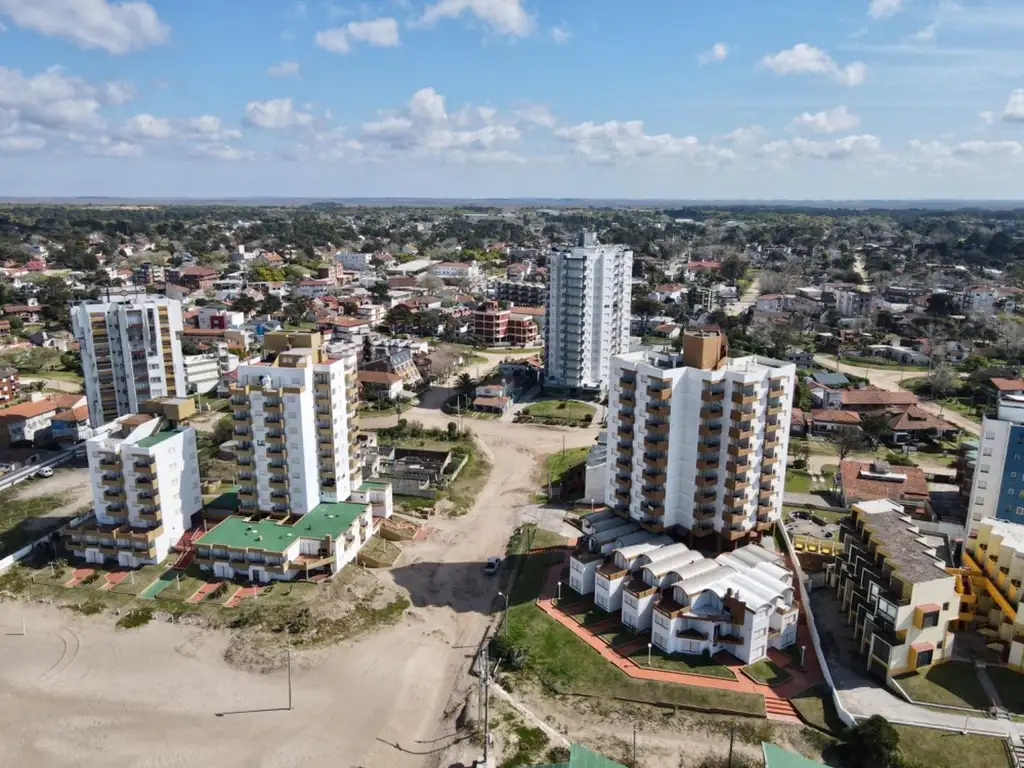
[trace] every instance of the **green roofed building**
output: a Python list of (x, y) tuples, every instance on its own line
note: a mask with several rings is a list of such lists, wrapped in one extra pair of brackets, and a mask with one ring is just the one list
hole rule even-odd
[(578, 744), (571, 744), (569, 762), (540, 766), (536, 768), (626, 768), (620, 764), (591, 751)]
[(791, 752), (769, 743), (762, 743), (765, 763), (765, 768), (827, 768), (824, 764), (805, 758), (798, 754)]
[(262, 582), (331, 575), (353, 560), (361, 547), (373, 533), (372, 511), (369, 503), (340, 502), (336, 503), (321, 503), (305, 515), (284, 519), (230, 516), (195, 541), (197, 565), (220, 578), (240, 577)]

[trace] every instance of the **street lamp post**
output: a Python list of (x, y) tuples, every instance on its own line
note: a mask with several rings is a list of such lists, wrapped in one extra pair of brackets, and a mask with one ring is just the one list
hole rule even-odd
[(504, 613), (502, 619), (502, 630), (503, 636), (507, 636), (508, 621), (507, 616), (509, 608), (509, 595), (499, 590), (498, 596), (504, 598)]
[(560, 579), (557, 583), (557, 600), (560, 604), (561, 600), (561, 592), (562, 582)]
[(647, 646), (648, 652), (647, 666), (650, 667), (651, 665), (651, 656), (652, 652), (653, 644), (649, 642)]

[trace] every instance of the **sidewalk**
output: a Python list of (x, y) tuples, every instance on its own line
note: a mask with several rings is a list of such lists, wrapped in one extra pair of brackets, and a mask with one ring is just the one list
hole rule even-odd
[[(593, 633), (591, 628), (585, 628), (556, 606), (553, 600), (561, 570), (564, 566), (566, 553), (564, 551), (562, 560), (551, 566), (543, 591), (536, 605), (548, 615), (571, 631), (610, 663), (632, 678), (657, 682), (679, 684), (758, 695), (765, 698), (766, 715), (770, 720), (792, 724), (803, 724), (787, 699), (816, 685), (822, 678), (816, 664), (804, 670), (797, 670), (785, 654), (774, 652), (769, 654), (772, 661), (784, 668), (792, 678), (776, 688), (754, 682), (740, 671), (744, 665), (737, 660), (723, 663), (736, 675), (735, 681), (703, 675), (644, 667), (623, 655), (624, 650), (636, 645), (636, 641), (614, 650)], [(800, 643), (810, 645), (806, 626), (800, 626)], [(645, 640), (640, 647), (647, 645)]]

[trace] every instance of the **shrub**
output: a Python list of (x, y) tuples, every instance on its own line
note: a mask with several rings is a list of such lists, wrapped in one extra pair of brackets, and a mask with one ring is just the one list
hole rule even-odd
[(209, 595), (209, 599), (215, 600), (225, 597), (229, 589), (228, 582), (221, 582)]
[(149, 623), (153, 617), (153, 610), (147, 607), (143, 607), (130, 611), (120, 618), (116, 624), (118, 628), (129, 629), (143, 626)]
[(94, 583), (100, 579), (100, 573), (94, 572), (84, 578), (81, 583), (85, 585), (90, 585)]

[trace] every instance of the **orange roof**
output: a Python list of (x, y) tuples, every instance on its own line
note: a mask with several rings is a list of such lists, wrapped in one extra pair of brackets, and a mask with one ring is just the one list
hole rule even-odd
[(871, 499), (887, 498), (895, 501), (908, 500), (924, 501), (930, 498), (924, 471), (917, 467), (895, 466), (891, 469), (892, 475), (903, 475), (906, 479), (871, 477), (862, 477), (861, 473), (871, 473), (872, 462), (868, 461), (844, 460), (840, 466), (840, 486), (850, 503)]
[(357, 377), (360, 383), (365, 383), (390, 386), (394, 384), (402, 381), (402, 377), (394, 373), (375, 371), (359, 371)]
[(825, 409), (815, 409), (811, 411), (811, 418), (812, 422), (859, 425), (861, 421), (860, 415), (857, 412)]
[(84, 421), (88, 419), (88, 407), (85, 403), (74, 408), (58, 410), (53, 416), (53, 420), (66, 421), (74, 420), (75, 421)]
[(1011, 379), (995, 377), (990, 380), (991, 384), (999, 391), (1001, 392), (1024, 391), (1024, 379)]
[(21, 403), (0, 411), (0, 420), (7, 421), (13, 421), (32, 418), (53, 411), (75, 407), (83, 397), (82, 395), (51, 395), (38, 400)]
[(846, 390), (841, 393), (841, 401), (843, 406), (871, 406), (912, 405), (918, 402), (917, 397), (911, 392), (895, 392), (873, 389), (862, 389), (860, 390)]

